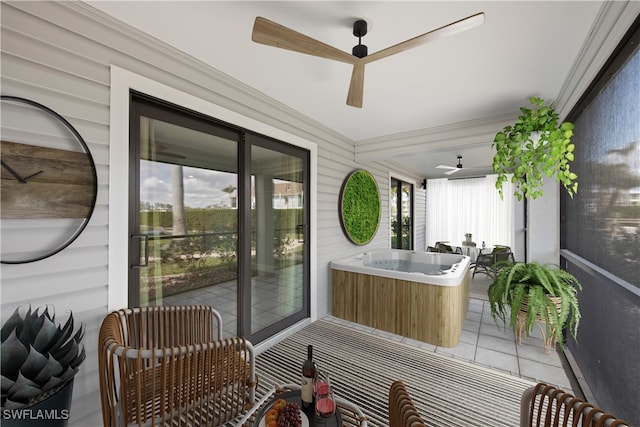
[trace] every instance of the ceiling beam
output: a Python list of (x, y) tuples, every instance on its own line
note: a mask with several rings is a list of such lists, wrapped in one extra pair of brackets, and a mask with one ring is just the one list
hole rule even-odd
[(505, 126), (514, 122), (518, 115), (516, 112), (502, 115), (466, 121), (414, 131), (361, 140), (355, 143), (355, 162), (363, 162), (381, 160), (419, 152), (430, 151), (454, 147), (472, 146), (478, 144), (489, 144), (493, 141), (495, 134)]

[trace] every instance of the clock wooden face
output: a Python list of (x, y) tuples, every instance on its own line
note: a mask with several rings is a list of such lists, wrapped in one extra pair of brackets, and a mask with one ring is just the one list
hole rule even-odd
[(2, 208), (0, 218), (87, 218), (93, 206), (93, 188), (95, 184), (92, 177), (92, 168), (87, 153), (76, 152), (2, 141), (1, 146), (2, 167), (1, 180), (2, 189), (1, 198)]
[(0, 206), (1, 262), (15, 264), (36, 261), (52, 255), (67, 247), (83, 230), (93, 211), (97, 190), (97, 182), (94, 162), (82, 137), (64, 118), (43, 105), (21, 98), (3, 96), (1, 112), (3, 118), (0, 146), (1, 165), (0, 170)]

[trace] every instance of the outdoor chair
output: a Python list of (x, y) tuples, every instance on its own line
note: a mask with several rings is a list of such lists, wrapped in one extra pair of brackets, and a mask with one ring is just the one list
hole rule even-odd
[(582, 400), (556, 387), (542, 383), (526, 389), (521, 398), (521, 406), (520, 427), (578, 426), (589, 427), (601, 427), (630, 426), (626, 422), (618, 419), (613, 415), (605, 412)]
[(495, 277), (499, 269), (500, 262), (515, 262), (515, 259), (510, 247), (497, 245), (489, 253), (485, 253), (483, 248), (478, 255), (474, 265), (474, 269), (472, 277), (475, 277), (475, 273), (482, 273), (490, 277)]
[(99, 333), (99, 374), (103, 423), (105, 427), (128, 425), (218, 426), (238, 417), (254, 405), (257, 382), (255, 372), (255, 358), (252, 345), (241, 336), (222, 340), (222, 319), (217, 311), (207, 306), (155, 306), (122, 309), (108, 314), (103, 321)]
[(425, 427), (426, 425), (423, 421), (402, 381), (397, 380), (392, 383), (389, 392), (389, 401), (388, 405), (389, 417), (389, 423), (390, 427)]
[(436, 242), (435, 247), (437, 252), (444, 253), (458, 254), (462, 254), (462, 251), (460, 247), (455, 247), (455, 248), (445, 242)]

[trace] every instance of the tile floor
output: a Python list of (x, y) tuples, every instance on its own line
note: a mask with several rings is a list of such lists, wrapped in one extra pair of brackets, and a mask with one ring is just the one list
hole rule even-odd
[[(290, 267), (283, 268), (272, 274), (254, 276), (251, 281), (252, 319), (252, 331), (256, 332), (302, 309), (302, 266), (298, 264)], [(207, 304), (215, 307), (223, 317), (224, 337), (236, 336), (237, 331), (237, 285), (235, 280), (164, 297), (164, 305), (171, 305)]]
[[(325, 319), (348, 324), (352, 327), (397, 340), (458, 359), (463, 360), (533, 381), (543, 381), (560, 387), (568, 391), (572, 390), (571, 383), (562, 363), (561, 355), (552, 348), (548, 354), (544, 354), (544, 345), (539, 330), (535, 330), (531, 337), (523, 337), (521, 345), (517, 345), (513, 331), (507, 326), (497, 325), (491, 316), (490, 309), (486, 300), (486, 290), (490, 283), (484, 276), (478, 276), (471, 282), (470, 303), (459, 345), (452, 348), (444, 348), (342, 320), (329, 315)], [(222, 313), (225, 330), (225, 335), (234, 335), (236, 322), (235, 297), (235, 283), (226, 283), (207, 288), (180, 294), (166, 299), (166, 304), (212, 304)], [(254, 316), (258, 314), (257, 309), (270, 311), (257, 318), (268, 314), (279, 318), (292, 309), (286, 298), (273, 298), (277, 284), (272, 280), (257, 280), (252, 286), (254, 301), (258, 301), (260, 306), (253, 306)], [(265, 301), (274, 301), (281, 305), (265, 305)], [(274, 320), (264, 318), (267, 322)]]
[(544, 345), (540, 335), (523, 338), (521, 344), (517, 345), (514, 333), (509, 327), (497, 326), (492, 317), (487, 302), (479, 299), (471, 298), (468, 312), (459, 344), (451, 349), (437, 346), (346, 321), (329, 315), (325, 319), (348, 325), (356, 329), (368, 331), (374, 334), (396, 340), (457, 359), (473, 363), (536, 382), (542, 381), (558, 386), (567, 391), (572, 392), (572, 386), (568, 376), (563, 367), (560, 354), (552, 348), (548, 354), (544, 354)]

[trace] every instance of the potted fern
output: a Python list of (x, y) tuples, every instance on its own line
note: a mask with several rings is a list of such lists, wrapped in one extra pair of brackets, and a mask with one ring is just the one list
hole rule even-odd
[(545, 353), (560, 333), (558, 342), (562, 348), (563, 342), (561, 334), (566, 328), (575, 340), (580, 319), (577, 293), (583, 287), (574, 276), (552, 264), (541, 265), (535, 262), (526, 263), (522, 262), (510, 263), (504, 262), (488, 290), (488, 299), (494, 321), (501, 319), (504, 324), (508, 323), (515, 332), (519, 340), (523, 331), (528, 337), (538, 321), (544, 323), (545, 347)]
[(495, 150), (492, 166), (497, 175), (496, 186), (502, 198), (502, 185), (509, 180), (514, 184), (514, 194), (520, 201), (524, 197), (535, 199), (543, 194), (544, 175), (554, 178), (562, 184), (571, 197), (578, 191), (577, 175), (570, 170), (570, 164), (574, 159), (574, 145), (571, 141), (574, 125), (569, 122), (559, 123), (559, 117), (552, 104), (547, 106), (542, 98), (532, 97), (528, 99), (534, 108), (520, 108), (521, 114), (513, 125), (506, 126), (496, 134), (492, 146)]

